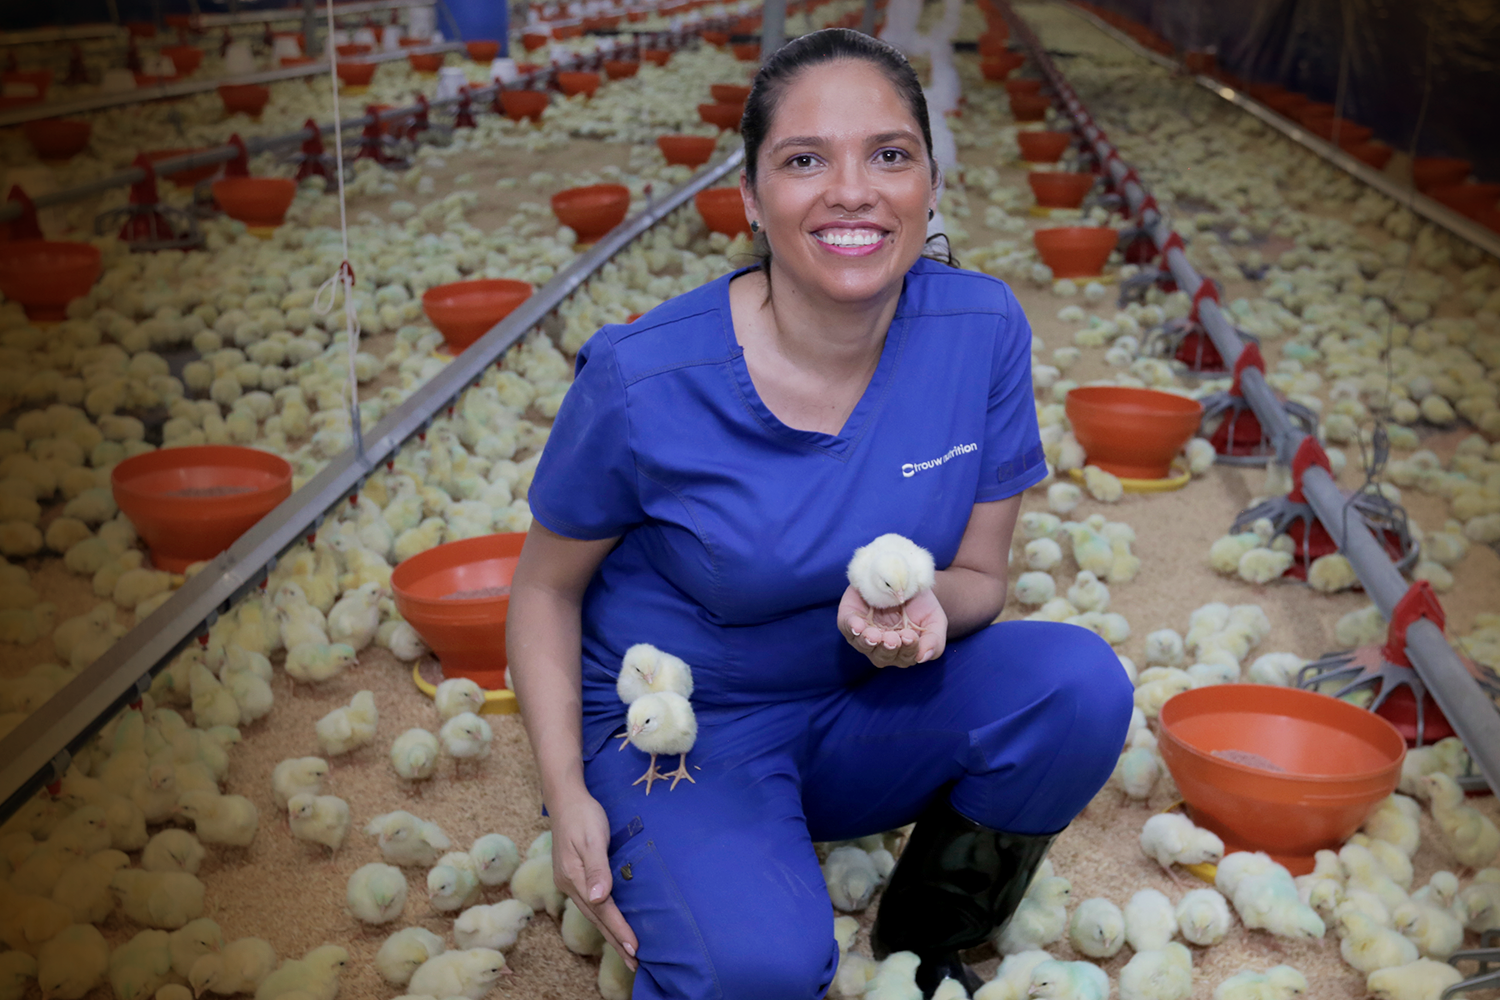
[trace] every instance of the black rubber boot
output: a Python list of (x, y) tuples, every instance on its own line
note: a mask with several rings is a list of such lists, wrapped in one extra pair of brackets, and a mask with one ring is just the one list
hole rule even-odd
[(1024, 835), (992, 830), (965, 818), (953, 809), (946, 789), (937, 796), (919, 818), (884, 891), (871, 937), (876, 957), (903, 950), (915, 952), (921, 960), (916, 979), (926, 998), (930, 997), (945, 976), (958, 980), (971, 995), (984, 982), (959, 959), (958, 952), (980, 945), (1011, 918), (1057, 834)]

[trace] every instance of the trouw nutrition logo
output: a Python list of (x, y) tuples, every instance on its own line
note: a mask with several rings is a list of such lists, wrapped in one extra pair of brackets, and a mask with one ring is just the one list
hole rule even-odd
[(956, 457), (977, 451), (977, 443), (971, 443), (956, 445), (945, 454), (937, 458), (916, 463), (906, 463), (901, 466), (901, 472), (904, 478), (910, 478), (920, 472), (939, 467)]

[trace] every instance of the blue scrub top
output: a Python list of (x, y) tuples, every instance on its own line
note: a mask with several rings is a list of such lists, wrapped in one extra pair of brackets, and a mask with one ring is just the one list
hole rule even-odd
[(559, 535), (588, 541), (620, 536), (586, 591), (582, 608), (583, 751), (592, 755), (623, 722), (625, 710), (614, 688), (624, 650), (645, 641), (683, 658), (693, 667), (695, 708), (732, 711), (771, 701), (818, 696), (876, 669), (840, 635), (835, 617), (853, 550), (885, 532), (901, 533), (931, 551), (940, 570), (954, 559), (975, 503), (1002, 500), (1045, 478), (1030, 372), (1031, 329), (1010, 289), (998, 279), (922, 258), (909, 271), (872, 380), (838, 435), (789, 428), (772, 415), (755, 390), (733, 328), (728, 285), (740, 270), (666, 302), (629, 325), (606, 325), (578, 352), (575, 376), (539, 462), (528, 497), (533, 517)]

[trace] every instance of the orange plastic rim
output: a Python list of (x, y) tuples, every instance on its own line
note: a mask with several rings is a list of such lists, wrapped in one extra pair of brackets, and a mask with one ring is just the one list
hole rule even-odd
[[(1264, 850), (1297, 875), (1311, 871), (1316, 850), (1338, 848), (1397, 785), (1407, 745), (1395, 727), (1378, 716), (1332, 697), (1289, 687), (1231, 684), (1189, 690), (1168, 700), (1160, 712), (1160, 753), (1198, 823), (1223, 838), (1227, 851)], [(1280, 773), (1215, 756), (1215, 751), (1237, 751), (1256, 755), (1283, 769)]]
[(611, 80), (625, 79), (636, 76), (640, 68), (640, 60), (606, 60), (603, 65), (606, 76)]
[(549, 99), (545, 92), (528, 90), (502, 90), (499, 95), (500, 108), (507, 118), (517, 122), (527, 119), (537, 123), (548, 105)]
[(267, 87), (251, 84), (225, 85), (217, 87), (227, 113), (244, 113), (253, 117), (257, 116), (262, 112), (270, 97), (270, 92)]
[(1042, 259), (1051, 269), (1055, 278), (1067, 278), (1097, 276), (1101, 274), (1109, 255), (1115, 248), (1118, 238), (1116, 230), (1105, 227), (1061, 227), (1034, 231), (1033, 237), (1034, 243)]
[(731, 49), (737, 60), (744, 62), (759, 62), (761, 54), (761, 46), (758, 42), (734, 44)]
[(670, 60), (672, 55), (672, 50), (662, 49), (655, 49), (653, 50), (644, 50), (641, 55), (645, 61), (650, 62), (660, 67), (665, 67)]
[(564, 190), (552, 196), (551, 206), (560, 223), (573, 229), (581, 243), (595, 242), (623, 221), (628, 210), (630, 197), (628, 188), (618, 184), (600, 184)]
[(466, 51), (471, 60), (478, 62), (489, 62), (499, 54), (500, 42), (496, 40), (473, 40), (466, 43)]
[(358, 63), (340, 62), (337, 68), (337, 74), (341, 82), (349, 86), (365, 86), (369, 85), (376, 71), (378, 64), (374, 63)]
[[(180, 573), (190, 564), (217, 556), (292, 492), (292, 467), (277, 455), (251, 448), (228, 446), (205, 446), (162, 449), (129, 458), (116, 465), (110, 474), (114, 498), (150, 548), (153, 564), (159, 569)], [(212, 496), (212, 490), (227, 488), (245, 490)]]
[(336, 46), (336, 52), (339, 57), (350, 57), (369, 54), (372, 48), (371, 46), (364, 44), (344, 44)]
[(425, 291), (422, 297), (423, 308), (428, 318), (442, 334), (450, 350), (455, 354), (464, 350), (531, 296), (533, 289), (529, 283), (506, 279), (480, 279), (436, 286)]
[(743, 112), (743, 105), (736, 104), (711, 103), (698, 105), (699, 117), (705, 122), (716, 126), (723, 130), (738, 132)]
[(509, 586), (526, 536), (522, 532), (482, 536), (440, 545), (402, 561), (391, 574), (391, 585), (397, 609), (439, 658), (446, 677), (468, 677), (487, 689), (503, 689), (507, 660), (505, 650), (505, 624), (510, 595), (486, 597), (443, 599), (453, 593)]
[(1091, 463), (1119, 477), (1147, 480), (1163, 479), (1170, 471), (1172, 461), (1201, 423), (1202, 404), (1180, 395), (1150, 389), (1114, 386), (1081, 386), (1068, 392), (1064, 406), (1076, 437)]
[(1464, 183), (1429, 189), (1428, 195), (1446, 206), (1471, 218), (1477, 218), (1485, 209), (1494, 209), (1500, 197), (1500, 184), (1492, 183)]
[(411, 67), (415, 71), (423, 73), (437, 73), (443, 63), (443, 53), (412, 53), (407, 56)]
[(722, 47), (728, 44), (730, 36), (728, 32), (707, 30), (700, 32), (700, 38), (706, 43), (718, 47)]
[(29, 122), (23, 124), (23, 132), (39, 157), (45, 160), (62, 161), (70, 159), (87, 147), (92, 129), (91, 122), (62, 119), (49, 119)]
[(557, 72), (556, 77), (558, 85), (564, 94), (570, 97), (581, 93), (590, 96), (597, 90), (600, 84), (600, 77), (599, 73), (576, 71), (574, 72)]
[(1096, 179), (1093, 174), (1079, 173), (1034, 171), (1028, 174), (1028, 181), (1039, 205), (1050, 208), (1079, 208), (1087, 194), (1092, 188)]
[(1462, 183), (1469, 175), (1472, 169), (1471, 161), (1454, 158), (1419, 157), (1412, 161), (1413, 183), (1423, 194), (1434, 188), (1448, 186)]
[(1051, 107), (1051, 98), (1033, 93), (1014, 93), (1009, 96), (1009, 102), (1013, 117), (1018, 121), (1024, 122), (1031, 121), (1040, 121), (1045, 119), (1047, 110)]
[(5, 297), (21, 304), (30, 320), (45, 322), (56, 322), (66, 319), (67, 304), (90, 291), (102, 270), (102, 256), (99, 248), (87, 243), (38, 240), (0, 242), (0, 291)]
[(1383, 169), (1391, 158), (1394, 152), (1393, 148), (1378, 142), (1365, 142), (1345, 147), (1346, 151), (1351, 155), (1377, 170)]
[(712, 137), (680, 135), (664, 135), (657, 138), (657, 144), (668, 164), (688, 166), (695, 169), (708, 161), (716, 147), (717, 141)]
[(1026, 94), (1035, 94), (1039, 93), (1044, 82), (1037, 78), (1022, 78), (1020, 79), (1007, 79), (1004, 84), (1007, 93), (1011, 95)]
[(250, 226), (280, 226), (296, 192), (296, 182), (290, 179), (280, 178), (230, 177), (215, 181), (211, 187), (214, 198), (227, 215)]
[[(192, 188), (199, 182), (215, 175), (219, 169), (218, 163), (205, 166), (165, 175), (165, 179), (169, 180), (178, 188)], [(152, 162), (175, 158), (200, 151), (194, 148), (177, 148), (160, 150), (144, 151), (142, 155)]]
[(751, 88), (745, 85), (725, 84), (711, 84), (710, 91), (714, 102), (724, 104), (743, 104), (748, 98)]
[(1053, 163), (1059, 160), (1068, 147), (1072, 139), (1071, 133), (1059, 131), (1018, 131), (1017, 142), (1021, 152), (1022, 159), (1028, 162)]
[(188, 75), (195, 71), (201, 64), (204, 58), (204, 52), (201, 48), (183, 45), (163, 48), (161, 52), (171, 60), (178, 76)]
[(749, 233), (749, 225), (744, 210), (743, 199), (737, 186), (707, 189), (698, 193), (694, 199), (695, 205), (709, 230), (732, 237), (741, 233)]

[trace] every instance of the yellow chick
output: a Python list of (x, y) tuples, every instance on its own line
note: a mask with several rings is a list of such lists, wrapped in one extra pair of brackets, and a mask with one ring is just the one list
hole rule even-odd
[(330, 757), (348, 753), (371, 742), (375, 736), (378, 720), (378, 714), (372, 691), (362, 689), (354, 695), (349, 705), (335, 709), (320, 719), (315, 726), (318, 742), (325, 755)]
[(52, 1000), (78, 1000), (103, 981), (108, 971), (110, 950), (102, 934), (90, 924), (73, 924), (40, 946), (37, 956), (37, 979), (44, 996)]
[(1500, 851), (1500, 831), (1492, 821), (1477, 810), (1465, 804), (1463, 791), (1451, 777), (1441, 771), (1423, 777), (1419, 783), (1429, 799), (1433, 816), (1448, 847), (1460, 864), (1476, 869), (1484, 868), (1492, 863)]
[(296, 838), (322, 844), (335, 853), (342, 844), (348, 831), (350, 823), (350, 810), (347, 802), (337, 796), (300, 793), (288, 802), (288, 816), (291, 833)]
[(1403, 965), (1379, 969), (1367, 974), (1366, 989), (1374, 1000), (1438, 1000), (1446, 989), (1462, 981), (1462, 974), (1449, 964), (1428, 959), (1419, 959)]

